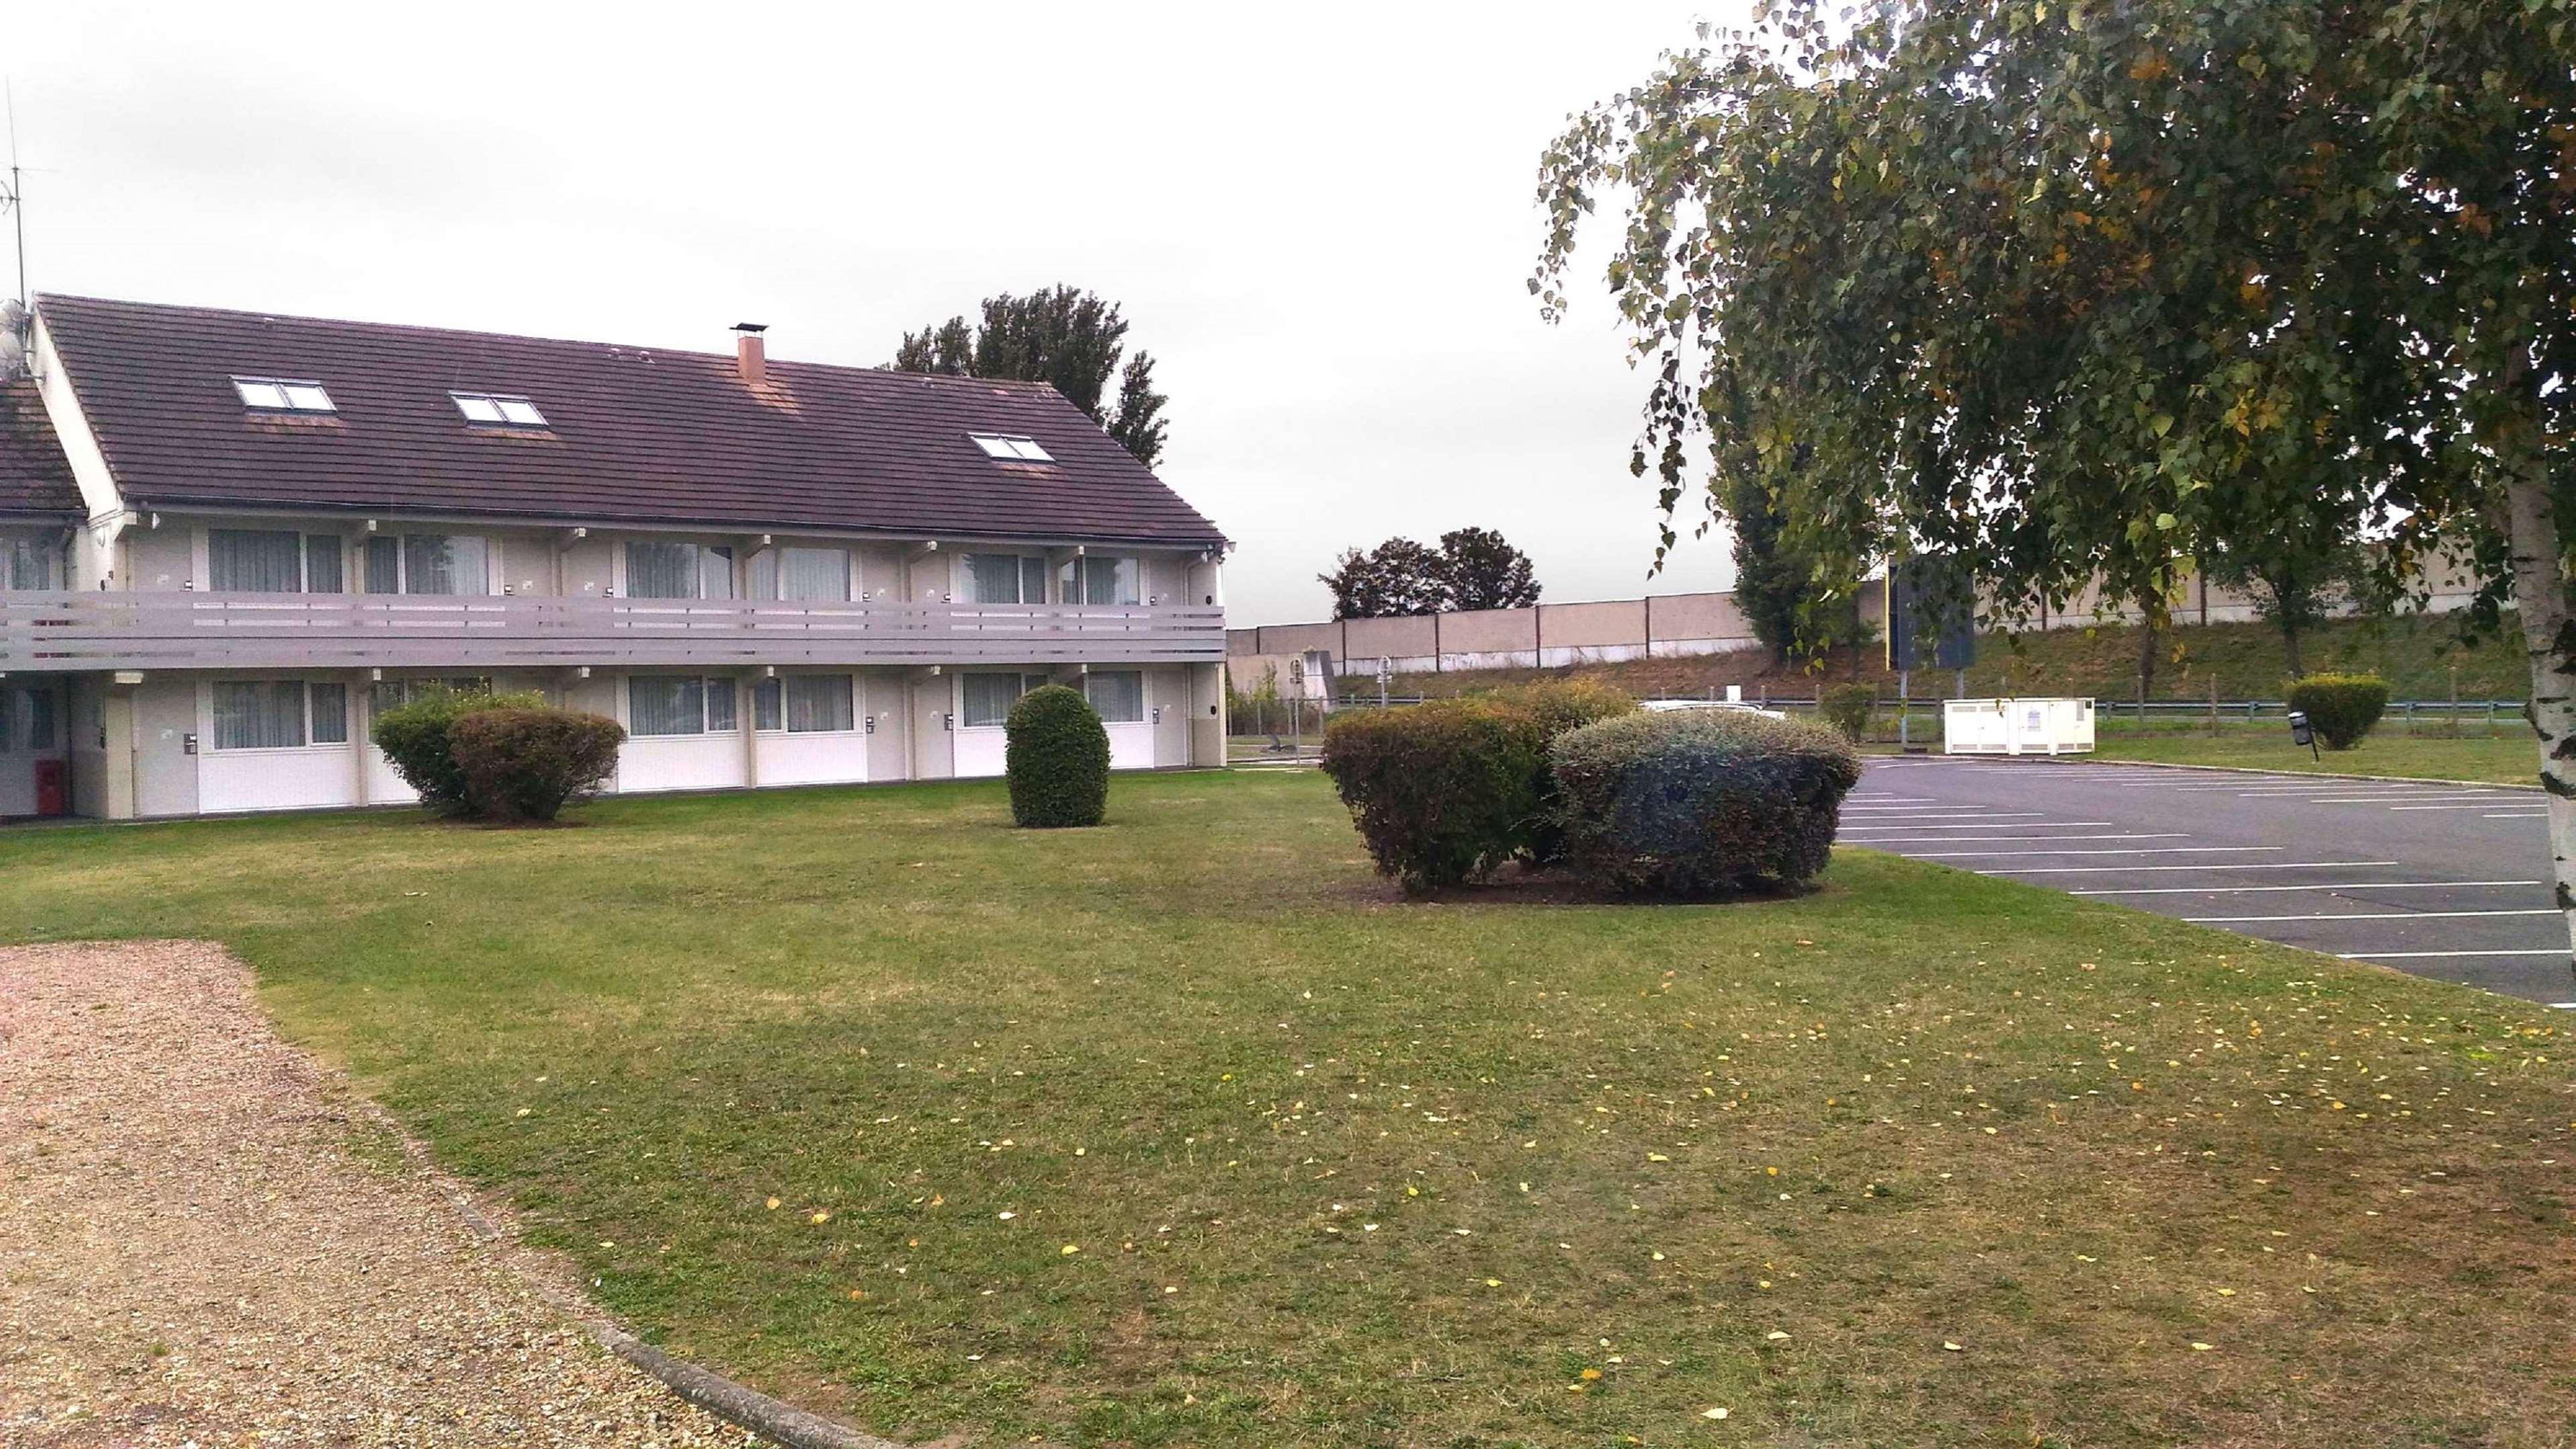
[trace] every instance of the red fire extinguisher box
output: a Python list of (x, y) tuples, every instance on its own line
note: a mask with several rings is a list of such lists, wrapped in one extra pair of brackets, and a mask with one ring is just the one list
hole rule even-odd
[(36, 813), (42, 816), (61, 816), (69, 813), (67, 762), (60, 760), (40, 760), (35, 763), (35, 793)]

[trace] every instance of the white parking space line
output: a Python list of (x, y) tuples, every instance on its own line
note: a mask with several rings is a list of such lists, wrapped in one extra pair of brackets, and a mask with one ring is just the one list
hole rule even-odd
[(2495, 802), (2490, 800), (2473, 803), (2410, 804), (2387, 806), (2390, 810), (2399, 812), (2432, 811), (2485, 810)]
[(2548, 813), (2544, 810), (2533, 811), (2489, 813), (2480, 817), (2487, 819), (2546, 819)]
[(2494, 791), (2428, 793), (2400, 796), (2348, 796), (2310, 797), (2306, 803), (2336, 803), (2384, 804), (2393, 799), (2408, 804), (2451, 801), (2473, 801), (2491, 803), (2504, 796), (2502, 792)]
[(2479, 957), (2522, 957), (2545, 956), (2569, 957), (2570, 951), (2565, 947), (2520, 950), (2483, 950), (2338, 953), (2340, 959), (2380, 961), (2392, 960)]
[[(2244, 870), (2323, 869), (2389, 867), (2401, 865), (2396, 861), (2333, 861), (2327, 862), (2253, 863), (2224, 863), (2159, 865), (2016, 868), (1998, 868), (1976, 872), (1984, 875), (2086, 873), (2098, 874), (2193, 870)], [(2086, 895), (2103, 892), (2078, 892)]]
[(2536, 887), (2544, 883), (2536, 880), (2486, 880), (2481, 881), (2383, 882), (2345, 882), (2255, 886), (2205, 886), (2073, 889), (2067, 893), (2079, 896), (2194, 893), (2203, 894), (2264, 893), (2332, 890), (2466, 889), (2473, 888)]
[(2003, 821), (1990, 824), (1962, 823), (1935, 823), (1900, 819), (1857, 822), (1860, 828), (1890, 830), (1922, 828), (1945, 831), (2055, 829), (2110, 827), (2118, 823), (2106, 820), (2074, 820), (2068, 821), (2022, 820)]
[(2239, 923), (2348, 920), (2361, 921), (2448, 918), (2558, 916), (2563, 913), (2555, 908), (2531, 908), (2523, 909), (2388, 912), (2218, 916), (2182, 918), (2193, 923)]
[(1852, 812), (1845, 811), (1845, 817), (1900, 823), (1912, 821), (1955, 820), (1982, 820), (2035, 819), (2045, 813), (2036, 811), (2008, 812), (1930, 813), (1906, 811), (1902, 812), (1887, 812), (1855, 817)]
[(2166, 847), (2000, 851), (1994, 850), (1927, 852), (1912, 852), (1916, 859), (1977, 858), (2013, 856), (2127, 856), (2184, 853), (2248, 853), (2277, 851), (2286, 848), (2277, 846)]
[(1865, 834), (1838, 834), (1836, 840), (1879, 845), (1910, 844), (2063, 841), (2095, 841), (2188, 838), (2182, 832), (2160, 833), (2121, 833), (2066, 835), (1976, 836), (1951, 835), (1922, 837), (1914, 836), (1897, 837)]

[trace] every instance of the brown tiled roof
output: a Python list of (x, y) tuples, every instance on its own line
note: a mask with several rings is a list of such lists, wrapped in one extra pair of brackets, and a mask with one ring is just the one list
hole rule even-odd
[[(1221, 544), (1222, 534), (1050, 387), (769, 360), (765, 386), (747, 387), (726, 355), (47, 295), (37, 307), (126, 500), (147, 505), (218, 504), (514, 516), (565, 522), (699, 523), (714, 527), (880, 530), (907, 535)], [(329, 418), (247, 415), (229, 380), (234, 374), (318, 380), (338, 408)], [(529, 396), (551, 425), (541, 433), (470, 426), (447, 396), (450, 389)], [(968, 439), (970, 431), (1033, 436), (1057, 461), (1054, 466), (997, 464)]]
[(77, 517), (86, 512), (64, 452), (48, 418), (33, 381), (0, 382), (0, 513), (59, 513)]

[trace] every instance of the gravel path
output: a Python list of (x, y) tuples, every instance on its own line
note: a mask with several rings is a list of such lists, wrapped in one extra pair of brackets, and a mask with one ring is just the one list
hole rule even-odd
[(469, 1232), (448, 1183), (408, 1162), (372, 1107), (276, 1038), (254, 1003), (245, 969), (213, 946), (165, 942), (0, 949), (0, 1445), (14, 1446), (737, 1445), (754, 1442), (603, 1351), (534, 1287), (544, 1262)]

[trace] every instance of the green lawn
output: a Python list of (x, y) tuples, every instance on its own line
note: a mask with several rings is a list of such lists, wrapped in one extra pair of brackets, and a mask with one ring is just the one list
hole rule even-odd
[(157, 935), (218, 937), (251, 959), (286, 1031), (349, 1067), (450, 1165), (518, 1203), (531, 1235), (570, 1254), (605, 1305), (679, 1352), (897, 1437), (1072, 1444), (2564, 1444), (2576, 1413), (2576, 1108), (2563, 1025), (2538, 1008), (1917, 863), (1846, 852), (1813, 896), (1721, 906), (1599, 905), (1506, 891), (1407, 905), (1371, 875), (1325, 780), (1304, 771), (1119, 779), (1105, 829), (1014, 832), (995, 783), (595, 804), (577, 829), (492, 832), (385, 815), (0, 832), (0, 939)]
[(2475, 734), (2457, 738), (2379, 729), (2348, 751), (2312, 752), (2289, 744), (2286, 728), (2274, 723), (2255, 730), (2231, 728), (2215, 738), (2204, 731), (2105, 729), (2098, 732), (2096, 757), (2106, 759), (2525, 785), (2535, 783), (2539, 766), (2537, 747), (2527, 729), (2516, 720), (2507, 732), (2491, 738)]

